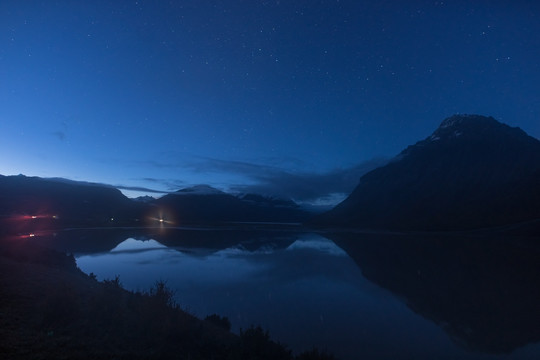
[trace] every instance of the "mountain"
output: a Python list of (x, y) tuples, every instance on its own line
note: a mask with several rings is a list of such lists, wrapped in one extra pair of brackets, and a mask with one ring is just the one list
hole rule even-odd
[(96, 226), (132, 224), (142, 211), (142, 206), (132, 201), (121, 193), (118, 189), (109, 186), (91, 183), (34, 177), (18, 176), (0, 176), (0, 216), (3, 220), (5, 227), (10, 227), (12, 231), (25, 233), (38, 229), (54, 228), (62, 226)]
[(320, 225), (403, 230), (452, 230), (491, 227), (530, 221), (540, 218), (540, 142), (520, 129), (503, 124), (493, 118), (476, 115), (456, 115), (444, 120), (431, 136), (408, 147), (386, 165), (372, 171), (361, 177), (359, 184), (346, 200), (316, 220)]
[(153, 202), (155, 215), (153, 219), (164, 219), (174, 224), (230, 222), (304, 222), (311, 214), (302, 210), (293, 202), (271, 199), (256, 195), (249, 195), (242, 197), (237, 197), (206, 185), (199, 185), (194, 187), (180, 190), (162, 197)]
[(156, 198), (146, 195), (145, 196), (141, 196), (134, 198), (132, 198), (132, 200), (144, 203), (150, 203), (156, 200)]
[(129, 199), (113, 186), (62, 179), (46, 179), (37, 177), (15, 176), (0, 176), (0, 232), (14, 234), (32, 236), (38, 234), (42, 235), (55, 229), (73, 227), (166, 226), (178, 226), (190, 224), (213, 224), (223, 222), (303, 222), (312, 214), (303, 210), (294, 202), (255, 195), (248, 195), (237, 197), (206, 185), (199, 185), (174, 192), (157, 199), (150, 197)]
[(205, 184), (199, 184), (201, 185), (197, 185), (187, 188), (181, 189), (176, 192), (176, 195), (225, 195), (227, 194), (222, 191)]

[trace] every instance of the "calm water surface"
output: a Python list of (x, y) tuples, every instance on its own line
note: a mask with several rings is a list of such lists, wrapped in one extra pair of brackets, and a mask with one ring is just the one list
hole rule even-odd
[[(176, 301), (185, 309), (199, 317), (215, 313), (229, 317), (235, 332), (254, 324), (269, 330), (272, 338), (286, 344), (295, 351), (310, 349), (314, 345), (346, 359), (540, 359), (540, 335), (537, 325), (539, 312), (537, 284), (513, 284), (518, 279), (533, 279), (539, 272), (534, 260), (535, 253), (526, 242), (520, 245), (528, 251), (514, 250), (517, 258), (506, 264), (509, 252), (503, 241), (489, 247), (487, 256), (482, 242), (476, 240), (468, 245), (446, 239), (412, 239), (388, 235), (344, 235), (324, 237), (313, 233), (183, 230), (174, 230), (166, 234), (106, 233), (79, 232), (70, 234), (70, 238), (82, 238), (79, 243), (65, 241), (76, 255), (78, 265), (83, 271), (96, 274), (99, 280), (114, 278), (118, 274), (124, 287), (131, 290), (147, 290), (158, 280), (164, 280), (176, 293)], [(510, 276), (503, 270), (514, 261), (525, 266), (523, 273), (534, 273), (527, 277), (514, 267)], [(74, 245), (87, 243), (92, 238), (96, 239), (94, 247)], [(506, 278), (487, 280), (481, 276)], [(500, 271), (493, 272), (494, 262)]]

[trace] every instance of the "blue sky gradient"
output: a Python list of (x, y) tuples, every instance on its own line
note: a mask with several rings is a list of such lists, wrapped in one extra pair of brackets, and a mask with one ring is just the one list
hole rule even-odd
[[(167, 191), (201, 183), (232, 191), (257, 191), (272, 195), (289, 196), (305, 202), (340, 198), (354, 187), (361, 170), (394, 156), (406, 146), (430, 135), (444, 118), (456, 113), (475, 113), (491, 116), (540, 138), (540, 4), (535, 1), (239, 1), (5, 1), (0, 2), (0, 175), (21, 174), (100, 182), (127, 187), (139, 187)], [(302, 191), (302, 180), (311, 191)]]

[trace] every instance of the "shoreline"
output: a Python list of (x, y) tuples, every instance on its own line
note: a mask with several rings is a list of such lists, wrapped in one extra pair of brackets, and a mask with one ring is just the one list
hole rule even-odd
[(225, 319), (217, 315), (209, 320), (201, 320), (183, 310), (172, 301), (165, 284), (157, 282), (154, 288), (144, 292), (133, 292), (123, 289), (118, 279), (97, 281), (94, 276), (85, 274), (78, 268), (72, 255), (42, 247), (26, 241), (12, 241), (0, 239), (0, 343), (0, 351), (5, 359), (146, 359), (253, 359), (335, 359), (332, 355), (314, 349), (295, 355), (283, 345), (270, 339), (269, 334), (259, 327), (251, 327), (236, 335), (221, 326)]

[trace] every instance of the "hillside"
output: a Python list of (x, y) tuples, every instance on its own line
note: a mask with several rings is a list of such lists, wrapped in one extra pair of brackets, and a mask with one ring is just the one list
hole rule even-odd
[(349, 197), (333, 209), (316, 220), (318, 225), (403, 230), (452, 230), (499, 226), (530, 221), (540, 218), (540, 141), (527, 135), (524, 131), (501, 123), (492, 118), (475, 115), (456, 115), (444, 120), (431, 136), (407, 148), (386, 165), (372, 171), (361, 177), (359, 184)]

